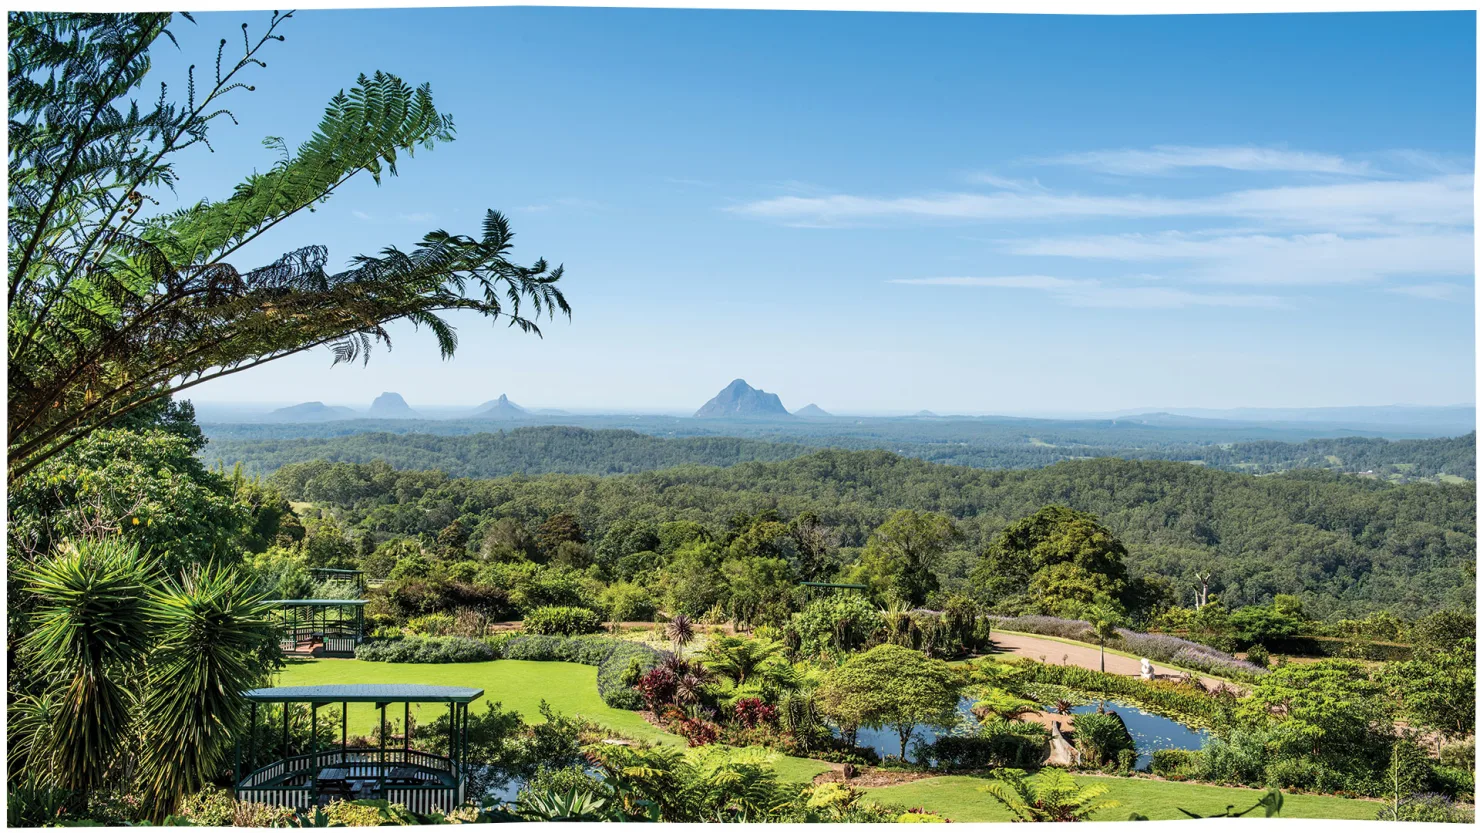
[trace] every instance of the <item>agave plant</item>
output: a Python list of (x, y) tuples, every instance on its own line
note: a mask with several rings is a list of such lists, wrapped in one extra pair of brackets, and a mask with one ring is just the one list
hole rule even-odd
[(546, 791), (527, 790), (521, 793), (516, 808), (517, 813), (523, 820), (548, 822), (555, 821), (613, 821), (613, 812), (607, 809), (607, 801), (588, 791), (573, 788), (565, 793), (552, 790)]

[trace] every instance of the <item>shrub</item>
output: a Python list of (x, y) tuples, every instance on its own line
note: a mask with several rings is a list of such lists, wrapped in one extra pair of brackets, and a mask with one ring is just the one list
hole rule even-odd
[(546, 606), (535, 609), (524, 616), (523, 625), (525, 631), (532, 634), (545, 635), (563, 635), (567, 636), (596, 633), (602, 629), (602, 621), (596, 613), (586, 608), (559, 606)]
[(1247, 661), (1261, 667), (1268, 668), (1270, 660), (1270, 655), (1267, 649), (1262, 645), (1256, 644), (1249, 647), (1246, 652), (1246, 657)]
[(375, 662), (426, 663), (447, 663), (487, 661), (499, 658), (497, 650), (487, 642), (461, 637), (410, 637), (402, 639), (378, 640), (367, 641), (356, 647), (355, 654), (357, 659)]
[(1441, 823), (1473, 824), (1475, 820), (1473, 809), (1461, 806), (1445, 796), (1427, 793), (1407, 797), (1399, 802), (1395, 810), (1392, 804), (1385, 802), (1377, 817), (1381, 821), (1434, 822)]
[(1458, 799), (1473, 800), (1475, 784), (1475, 772), (1471, 769), (1440, 765), (1430, 766), (1426, 783), (1434, 791)]
[(1005, 767), (1022, 768), (1036, 768), (1048, 754), (1049, 731), (1040, 724), (1002, 720), (993, 718), (979, 725), (974, 735), (965, 736), (943, 735), (921, 750), (921, 759), (934, 761), (936, 766), (944, 770), (975, 771)]
[(1456, 767), (1473, 771), (1475, 767), (1475, 738), (1469, 738), (1464, 740), (1445, 744), (1440, 751), (1439, 756), (1440, 763), (1446, 766)]
[(719, 739), (720, 729), (714, 722), (693, 718), (683, 718), (674, 727), (675, 732), (686, 739), (689, 746), (701, 746), (714, 743)]
[(735, 718), (740, 724), (749, 729), (753, 729), (760, 725), (774, 723), (777, 718), (777, 711), (775, 707), (764, 703), (760, 698), (752, 697), (738, 699), (734, 705)]
[(449, 613), (435, 613), (414, 618), (408, 621), (406, 627), (414, 633), (436, 637), (452, 635), (457, 622), (456, 617)]
[(1120, 716), (1114, 712), (1100, 713), (1091, 712), (1075, 715), (1073, 721), (1074, 745), (1079, 752), (1084, 765), (1099, 768), (1112, 768), (1118, 766), (1121, 752), (1128, 749), (1134, 756), (1135, 744)]
[(1190, 779), (1198, 779), (1204, 777), (1205, 764), (1201, 750), (1160, 749), (1153, 751), (1149, 769), (1151, 773), (1173, 780)]
[(179, 804), (176, 815), (188, 820), (198, 826), (232, 826), (236, 816), (236, 802), (231, 791), (215, 787), (208, 787), (198, 792), (184, 797)]
[(608, 587), (602, 594), (602, 604), (606, 608), (608, 619), (621, 622), (651, 621), (658, 610), (648, 589), (641, 585), (629, 582), (616, 582)]
[(1265, 767), (1271, 756), (1268, 751), (1272, 747), (1275, 737), (1269, 730), (1234, 729), (1222, 737), (1214, 737), (1207, 742), (1202, 751), (1204, 762), (1204, 778), (1220, 783), (1243, 784), (1262, 786), (1265, 780)]

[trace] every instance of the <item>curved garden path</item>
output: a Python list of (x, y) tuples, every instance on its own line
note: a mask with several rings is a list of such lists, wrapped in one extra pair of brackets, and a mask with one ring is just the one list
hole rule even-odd
[[(990, 638), (998, 653), (1018, 655), (1056, 665), (1073, 665), (1096, 671), (1100, 670), (1100, 650), (1098, 646), (1012, 632), (994, 630)], [(1107, 673), (1140, 677), (1140, 659), (1106, 650), (1104, 657), (1104, 668)], [(1238, 686), (1215, 678), (1200, 676), (1201, 685), (1211, 690), (1223, 685), (1236, 691), (1242, 691)], [(1181, 672), (1153, 662), (1152, 666), (1158, 678), (1180, 678)]]

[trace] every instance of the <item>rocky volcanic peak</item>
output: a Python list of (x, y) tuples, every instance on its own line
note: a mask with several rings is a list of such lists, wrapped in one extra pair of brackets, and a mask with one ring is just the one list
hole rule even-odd
[(699, 418), (775, 418), (786, 419), (792, 416), (783, 406), (778, 396), (749, 386), (743, 379), (736, 379), (696, 412), (695, 416)]
[(393, 392), (384, 392), (373, 401), (368, 412), (368, 417), (374, 419), (406, 419), (417, 418), (418, 414), (405, 401), (400, 394)]
[(509, 400), (506, 394), (502, 394), (495, 400), (486, 401), (475, 410), (475, 416), (482, 418), (501, 419), (516, 418), (528, 415), (527, 411)]
[(795, 416), (807, 418), (825, 418), (833, 416), (815, 404), (809, 404), (793, 413)]

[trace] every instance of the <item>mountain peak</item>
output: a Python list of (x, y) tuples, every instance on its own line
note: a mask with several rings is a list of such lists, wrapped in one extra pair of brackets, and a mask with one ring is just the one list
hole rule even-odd
[(512, 402), (506, 394), (502, 394), (496, 399), (487, 401), (476, 408), (474, 414), (477, 418), (498, 419), (516, 419), (525, 417), (529, 414), (525, 409)]
[(728, 385), (695, 413), (696, 418), (740, 418), (786, 419), (792, 417), (782, 404), (778, 396), (752, 387), (742, 379), (737, 378)]
[(367, 417), (374, 419), (412, 419), (420, 416), (411, 408), (400, 394), (393, 392), (384, 392), (372, 402)]
[(795, 416), (807, 418), (825, 418), (833, 416), (830, 413), (822, 409), (814, 403), (805, 406), (793, 413)]

